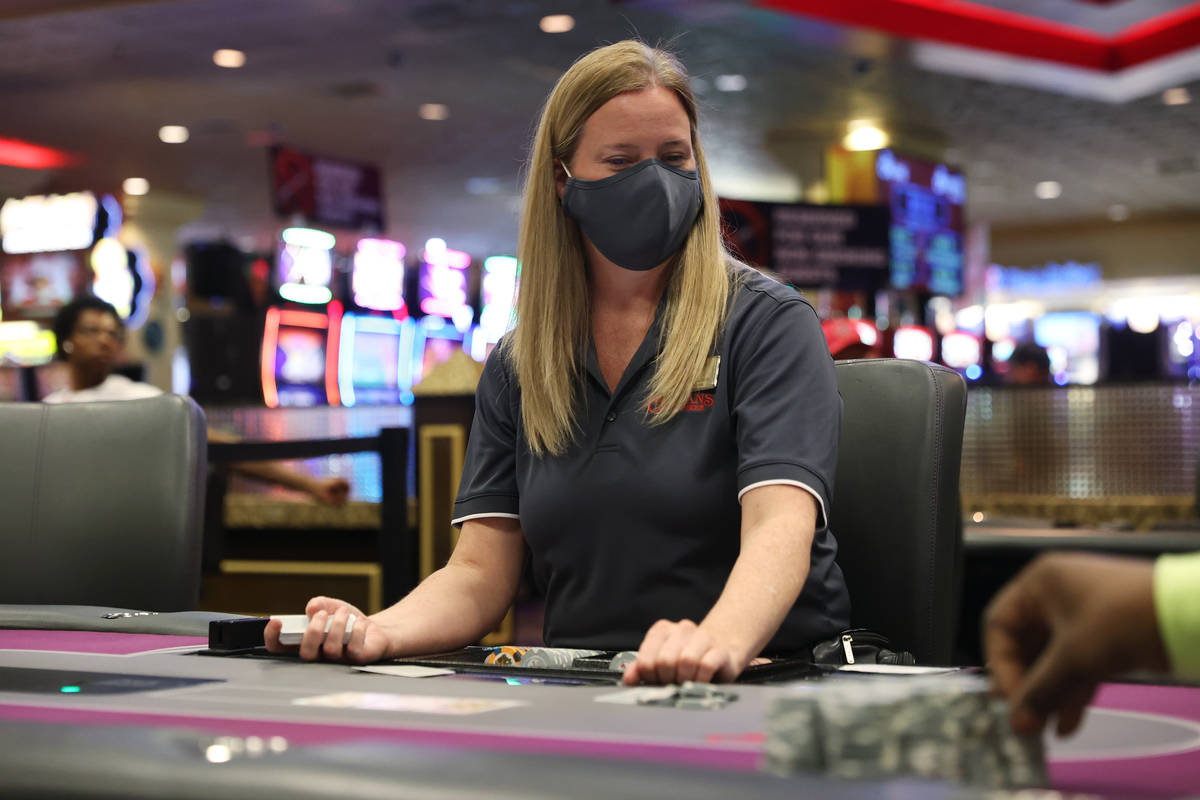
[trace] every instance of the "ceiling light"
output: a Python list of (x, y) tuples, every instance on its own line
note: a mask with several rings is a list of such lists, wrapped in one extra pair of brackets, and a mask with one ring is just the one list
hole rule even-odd
[(843, 139), (843, 146), (849, 151), (864, 151), (881, 150), (889, 145), (889, 137), (887, 133), (872, 122), (861, 120), (849, 122), (848, 132)]
[(1162, 94), (1162, 99), (1163, 103), (1169, 106), (1173, 106), (1184, 105), (1190, 103), (1192, 98), (1189, 91), (1186, 87), (1176, 87), (1165, 90)]
[(1115, 222), (1119, 222), (1127, 220), (1130, 215), (1130, 210), (1127, 205), (1119, 204), (1113, 204), (1108, 210), (1108, 215), (1109, 219)]
[(234, 69), (244, 66), (246, 59), (245, 52), (234, 49), (218, 49), (213, 54), (213, 61), (217, 66)]
[(728, 74), (726, 75), (718, 75), (714, 82), (717, 89), (723, 92), (739, 92), (744, 90), (747, 86), (747, 80), (743, 75), (737, 74)]
[(150, 186), (149, 182), (145, 178), (137, 177), (132, 177), (124, 180), (122, 187), (124, 193), (131, 196), (141, 196), (148, 193)]
[(166, 125), (161, 127), (158, 132), (158, 136), (162, 142), (172, 144), (179, 144), (187, 142), (189, 138), (189, 131), (185, 126), (179, 125)]
[(422, 119), (433, 121), (441, 121), (447, 119), (449, 115), (449, 109), (445, 104), (432, 103), (421, 104), (418, 113)]
[(1039, 199), (1048, 200), (1055, 199), (1061, 196), (1062, 192), (1062, 186), (1059, 182), (1053, 181), (1041, 181), (1035, 187), (1035, 194)]
[(570, 32), (575, 26), (575, 21), (572, 16), (564, 14), (557, 14), (545, 16), (540, 20), (539, 27), (543, 32), (552, 34)]

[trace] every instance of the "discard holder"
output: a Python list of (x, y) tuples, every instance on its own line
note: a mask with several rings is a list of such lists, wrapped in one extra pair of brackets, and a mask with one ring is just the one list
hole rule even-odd
[(269, 617), (251, 617), (213, 620), (209, 624), (209, 651), (214, 654), (229, 655), (244, 653), (265, 647), (264, 633)]

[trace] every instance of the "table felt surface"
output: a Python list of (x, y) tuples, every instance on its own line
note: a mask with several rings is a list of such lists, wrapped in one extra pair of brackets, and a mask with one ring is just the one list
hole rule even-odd
[[(281, 736), (299, 747), (397, 746), (447, 748), (460, 751), (574, 759), (603, 759), (685, 771), (699, 769), (752, 776), (761, 769), (765, 715), (773, 697), (787, 688), (768, 686), (737, 686), (738, 700), (719, 710), (697, 711), (597, 702), (596, 698), (622, 689), (618, 686), (543, 685), (461, 677), (403, 678), (357, 672), (347, 666), (282, 659), (215, 657), (195, 654), (206, 643), (199, 637), (83, 631), (0, 630), (0, 666), (210, 679), (211, 683), (127, 695), (35, 694), (7, 691), (0, 675), (0, 725), (37, 725), (77, 732), (89, 728), (187, 729), (215, 736)], [(1200, 688), (1135, 684), (1108, 684), (1102, 687), (1080, 733), (1069, 740), (1046, 739), (1053, 788), (1123, 797), (1165, 797), (1200, 792)], [(406, 696), (397, 709), (297, 705), (304, 699), (348, 692)], [(467, 714), (436, 713), (463, 701), (516, 701), (519, 705)]]

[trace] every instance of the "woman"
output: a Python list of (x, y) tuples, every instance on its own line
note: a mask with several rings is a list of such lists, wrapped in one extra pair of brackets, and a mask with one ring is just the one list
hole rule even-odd
[[(528, 547), (535, 580), (546, 592), (545, 640), (551, 646), (639, 650), (638, 658), (625, 672), (626, 683), (732, 680), (761, 652), (796, 652), (848, 625), (848, 601), (826, 520), (841, 410), (832, 363), (814, 311), (798, 294), (731, 260), (721, 242), (718, 208), (697, 133), (696, 107), (685, 70), (672, 56), (631, 40), (592, 51), (559, 80), (544, 109), (531, 153), (518, 252), (523, 271), (516, 326), (485, 366), (454, 518), (462, 533), (450, 562), (396, 605), (354, 626), (348, 645), (342, 644), (347, 618), (361, 613), (341, 601), (315, 597), (306, 607), (311, 621), (299, 649), (301, 657), (362, 661), (453, 649), (476, 641), (502, 617), (514, 597)], [(266, 630), (269, 649), (280, 652), (277, 621)]]

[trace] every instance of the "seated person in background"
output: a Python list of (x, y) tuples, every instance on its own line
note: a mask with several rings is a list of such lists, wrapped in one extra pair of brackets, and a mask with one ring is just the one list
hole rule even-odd
[(1006, 375), (1006, 383), (1014, 385), (1047, 386), (1054, 385), (1050, 369), (1050, 360), (1046, 350), (1034, 342), (1024, 342), (1015, 348), (1008, 362), (1008, 371)]
[(1059, 736), (1076, 731), (1100, 681), (1132, 670), (1171, 671), (1181, 677), (1200, 681), (1200, 554), (1162, 556), (1155, 562), (1095, 555), (1054, 553), (1039, 557), (1000, 591), (984, 614), (984, 648), (995, 691), (1011, 701), (1013, 728), (1020, 733), (1038, 733), (1052, 714), (1056, 716)]
[[(58, 357), (66, 361), (70, 372), (71, 388), (54, 391), (42, 399), (50, 404), (130, 400), (157, 396), (164, 393), (156, 387), (131, 380), (112, 371), (119, 357), (125, 334), (124, 324), (113, 306), (97, 297), (86, 295), (75, 299), (61, 308), (55, 318), (54, 330), (58, 343)], [(350, 486), (344, 478), (315, 478), (279, 464), (267, 462), (232, 465), (233, 469), (243, 475), (305, 492), (318, 502), (329, 505), (343, 505), (348, 498)], [(234, 435), (208, 429), (208, 441), (225, 443), (238, 441)]]
[[(722, 243), (719, 210), (698, 135), (697, 105), (684, 67), (670, 54), (632, 40), (597, 49), (577, 61), (557, 83), (544, 108), (530, 156), (518, 250), (522, 273), (516, 325), (485, 363), (454, 516), (462, 531), (450, 561), (394, 606), (368, 618), (340, 599), (313, 598), (305, 609), (311, 620), (299, 646), (299, 656), (361, 662), (456, 649), (476, 642), (500, 620), (512, 603), (528, 552), (534, 580), (546, 593), (544, 639), (549, 646), (639, 652), (624, 674), (625, 683), (732, 680), (761, 653), (799, 653), (848, 627), (849, 601), (826, 516), (834, 473), (841, 412), (835, 370), (815, 312), (799, 293), (731, 259)], [(268, 649), (281, 653), (279, 620), (264, 629)], [(347, 646), (342, 643), (351, 613), (356, 617)]]

